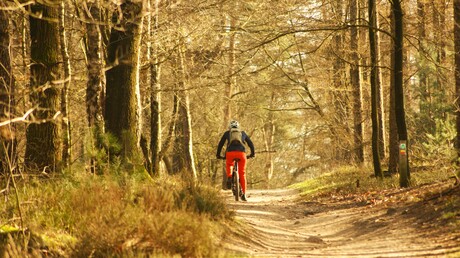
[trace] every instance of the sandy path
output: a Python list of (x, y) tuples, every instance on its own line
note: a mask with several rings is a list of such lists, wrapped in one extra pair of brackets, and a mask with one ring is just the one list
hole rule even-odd
[(227, 238), (225, 248), (237, 255), (245, 256), (296, 257), (306, 256), (342, 257), (448, 257), (454, 253), (460, 255), (460, 239), (458, 231), (448, 235), (440, 235), (431, 227), (425, 226), (424, 222), (411, 217), (410, 207), (390, 207), (386, 205), (370, 205), (366, 202), (346, 201), (333, 201), (309, 202), (301, 201), (296, 191), (292, 190), (253, 190), (248, 192), (248, 202), (235, 202), (229, 191), (225, 192), (228, 206), (235, 211), (238, 223), (242, 226)]

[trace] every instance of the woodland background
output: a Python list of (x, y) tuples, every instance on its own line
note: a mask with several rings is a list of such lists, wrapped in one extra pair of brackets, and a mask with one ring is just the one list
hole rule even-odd
[[(323, 173), (334, 166), (373, 164), (375, 175), (394, 174), (397, 170), (398, 136), (408, 139), (411, 168), (446, 168), (451, 177), (457, 155), (455, 150), (457, 103), (455, 72), (454, 2), (439, 0), (383, 1), (346, 0), (336, 1), (153, 1), (3, 1), (0, 6), (1, 118), (2, 144), (2, 171), (4, 175), (36, 171), (46, 174), (62, 171), (108, 173), (117, 168), (128, 171), (146, 171), (152, 176), (164, 174), (180, 174), (219, 185), (222, 177), (221, 162), (215, 159), (216, 146), (230, 119), (237, 119), (256, 145), (256, 159), (249, 161), (248, 182), (251, 188), (284, 186)], [(395, 115), (400, 114), (406, 132), (398, 131)], [(394, 96), (391, 91), (398, 88), (404, 91)], [(395, 19), (394, 13), (403, 15), (403, 20)], [(400, 59), (401, 69), (394, 68)]]
[[(234, 214), (224, 200), (225, 191), (220, 191), (225, 181), (222, 161), (215, 158), (217, 145), (231, 118), (238, 120), (256, 146), (256, 157), (248, 162), (247, 176), (249, 189), (281, 188), (299, 182), (304, 192), (316, 194), (331, 202), (340, 198), (358, 206), (382, 203), (381, 211), (389, 216), (390, 205), (396, 203), (403, 213), (395, 215), (396, 226), (418, 225), (404, 219), (409, 207), (418, 207), (411, 212), (439, 230), (422, 238), (438, 249), (438, 237), (449, 237), (456, 247), (459, 210), (458, 188), (443, 191), (452, 177), (458, 182), (458, 149), (460, 145), (460, 25), (460, 1), (440, 0), (279, 0), (267, 1), (188, 0), (0, 0), (0, 192), (4, 198), (0, 206), (0, 254), (11, 257), (40, 256), (73, 257), (133, 257), (150, 255), (196, 257), (219, 257), (226, 254), (222, 247), (231, 230), (241, 225), (231, 219)], [(379, 231), (383, 240), (394, 231)], [(401, 140), (408, 143), (407, 150), (399, 150)], [(411, 192), (397, 188), (401, 187), (414, 186)], [(306, 216), (301, 204), (297, 210)], [(425, 223), (415, 231), (427, 229)]]

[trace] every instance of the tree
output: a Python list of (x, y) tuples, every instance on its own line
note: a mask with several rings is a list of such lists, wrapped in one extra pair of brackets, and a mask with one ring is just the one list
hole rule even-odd
[(62, 130), (63, 134), (62, 141), (62, 154), (63, 166), (67, 167), (70, 165), (71, 153), (71, 131), (68, 110), (68, 95), (69, 87), (71, 83), (71, 66), (69, 54), (67, 41), (65, 24), (66, 12), (66, 1), (61, 1), (59, 8), (59, 33), (60, 49), (62, 58), (63, 66), (63, 72), (64, 78), (62, 83), (63, 85), (61, 92), (61, 110), (63, 118), (62, 121)]
[(371, 102), (372, 132), (372, 153), (374, 169), (374, 173), (376, 177), (383, 177), (380, 160), (380, 138), (379, 134), (380, 130), (378, 111), (379, 107), (379, 89), (378, 84), (377, 55), (378, 51), (375, 33), (376, 27), (376, 5), (375, 0), (369, 0), (368, 3), (369, 25), (369, 44), (370, 48), (371, 70), (370, 78), (371, 94)]
[(360, 63), (359, 50), (359, 44), (358, 46), (359, 38), (358, 29), (356, 25), (358, 25), (358, 0), (352, 0), (350, 6), (350, 20), (352, 25), (350, 29), (350, 38), (351, 58), (350, 77), (353, 95), (353, 113), (354, 135), (354, 154), (356, 162), (360, 164), (364, 162), (363, 140), (362, 111), (362, 100), (359, 61)]
[[(389, 111), (389, 150), (388, 173), (392, 175), (398, 172), (399, 152), (399, 145), (398, 132), (396, 120), (395, 107), (395, 73), (394, 69), (391, 69), (390, 76), (391, 77), (390, 82), (390, 88)], [(395, 27), (394, 16), (392, 13), (391, 18), (391, 23), (392, 35), (394, 35)], [(390, 61), (393, 66), (395, 62), (395, 51), (392, 51)]]
[(62, 156), (61, 123), (56, 119), (61, 116), (60, 111), (60, 90), (56, 82), (60, 73), (59, 70), (59, 30), (58, 26), (59, 8), (60, 1), (47, 1), (47, 4), (36, 3), (30, 6), (30, 38), (33, 43), (31, 46), (31, 59), (32, 63), (30, 67), (31, 76), (30, 83), (31, 100), (34, 107), (33, 117), (35, 118), (27, 128), (26, 135), (27, 139), (25, 155), (25, 163), (27, 167), (34, 169), (50, 171), (60, 170)]
[[(235, 70), (235, 66), (236, 58), (235, 54), (236, 33), (237, 35), (236, 26), (237, 20), (235, 16), (231, 15), (229, 16), (230, 22), (228, 29), (228, 55), (228, 74), (225, 81), (225, 90), (223, 110), (223, 124), (222, 128), (227, 129), (229, 123), (232, 118), (232, 97), (234, 89), (236, 85)], [(222, 168), (222, 190), (227, 188), (226, 184), (227, 178), (226, 169), (225, 164)]]
[[(5, 1), (0, 4), (0, 122), (11, 119), (14, 107), (14, 78), (12, 73), (11, 64), (10, 47), (11, 45), (9, 31), (9, 13), (1, 7), (7, 7)], [(17, 154), (15, 140), (15, 129), (13, 124), (9, 123), (0, 127), (0, 174), (4, 174), (11, 169), (11, 164), (16, 158)]]
[[(454, 0), (454, 33), (455, 63), (455, 102), (456, 124), (456, 132), (457, 132), (456, 136), (455, 145), (457, 152), (457, 165), (460, 165), (460, 0)], [(460, 169), (457, 173), (458, 177), (460, 176)]]
[(190, 110), (189, 97), (186, 88), (187, 75), (186, 74), (184, 51), (185, 46), (182, 38), (181, 37), (177, 52), (176, 61), (176, 80), (175, 98), (177, 98), (178, 104), (178, 114), (175, 129), (175, 137), (173, 159), (173, 173), (181, 172), (193, 179), (197, 177), (193, 154), (193, 150), (192, 131)]
[(408, 139), (407, 134), (407, 130), (405, 118), (404, 100), (403, 81), (403, 36), (404, 38), (403, 29), (403, 14), (400, 0), (392, 0), (392, 11), (394, 16), (395, 24), (394, 47), (394, 65), (393, 63), (394, 78), (395, 116), (396, 120), (399, 140), (406, 143), (405, 153), (403, 162), (408, 165), (406, 169), (399, 167), (400, 177), (400, 186), (405, 187), (409, 186), (410, 177), (409, 162), (407, 147), (407, 143)]
[(99, 24), (102, 22), (101, 10), (99, 6), (96, 2), (88, 1), (83, 2), (82, 19), (86, 29), (85, 46), (87, 62), (87, 75), (88, 77), (86, 91), (86, 106), (88, 125), (90, 128), (102, 126), (103, 117), (102, 116), (102, 94), (105, 83), (104, 65), (102, 35)]
[[(375, 69), (375, 81), (377, 104), (377, 115), (379, 131), (378, 136), (379, 151), (380, 159), (383, 159), (386, 155), (386, 150), (385, 129), (385, 113), (384, 106), (383, 89), (381, 71), (380, 44), (379, 22), (378, 15), (379, 12), (377, 3), (373, 6), (375, 14), (372, 19), (373, 28), (375, 28), (374, 34), (375, 38), (375, 65), (370, 65), (373, 67), (370, 69)], [(372, 75), (371, 78), (372, 81)]]
[[(345, 65), (343, 61), (344, 37), (344, 31), (338, 30), (334, 36), (331, 52), (334, 53), (333, 68), (333, 80), (334, 88), (332, 92), (332, 101), (334, 104), (334, 123), (336, 126), (335, 132), (343, 132), (343, 135), (337, 134), (334, 135), (336, 141), (336, 145), (341, 147), (337, 148), (336, 159), (342, 161), (348, 159), (350, 155), (349, 151), (350, 147), (346, 136), (350, 132), (348, 123), (349, 113), (349, 105), (348, 107), (349, 99), (347, 88), (348, 87), (347, 83), (342, 83), (346, 81), (345, 69)], [(335, 19), (338, 24), (342, 24), (343, 14), (343, 0), (338, 0), (332, 5), (335, 13)]]
[(149, 38), (147, 47), (148, 47), (149, 76), (150, 80), (150, 104), (151, 122), (150, 126), (151, 134), (150, 133), (151, 141), (150, 139), (151, 164), (150, 173), (154, 175), (160, 175), (161, 147), (162, 138), (161, 135), (161, 101), (160, 66), (157, 49), (158, 43), (154, 42), (158, 39), (159, 7), (158, 9), (159, 0), (154, 0), (155, 6), (153, 10), (152, 5), (152, 0), (148, 0), (148, 36)]
[(122, 151), (121, 156), (125, 161), (132, 162), (139, 154), (140, 119), (139, 94), (139, 66), (138, 58), (141, 35), (140, 31), (142, 3), (137, 1), (126, 1), (120, 5), (119, 12), (113, 13), (113, 20), (114, 26), (111, 31), (108, 48), (108, 64), (110, 67), (106, 73), (106, 93), (105, 112), (104, 117), (106, 121), (106, 127), (107, 131), (115, 136), (120, 142), (122, 146)]
[[(80, 15), (86, 29), (85, 40), (85, 49), (87, 64), (86, 62), (88, 80), (86, 86), (86, 97), (85, 101), (86, 109), (86, 113), (90, 136), (91, 148), (99, 149), (98, 134), (103, 133), (104, 131), (102, 105), (103, 94), (105, 86), (104, 59), (102, 35), (100, 24), (103, 22), (102, 14), (102, 10), (98, 2), (88, 1), (84, 1), (81, 5)], [(93, 173), (98, 172), (97, 167), (96, 160), (93, 154), (89, 156), (90, 169)], [(74, 5), (78, 8), (77, 4)]]

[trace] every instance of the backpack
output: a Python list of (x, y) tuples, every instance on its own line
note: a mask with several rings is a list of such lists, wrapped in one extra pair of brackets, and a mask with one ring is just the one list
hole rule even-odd
[(240, 144), (242, 145), (243, 144), (242, 135), (242, 131), (240, 129), (236, 128), (231, 128), (229, 131), (229, 145)]

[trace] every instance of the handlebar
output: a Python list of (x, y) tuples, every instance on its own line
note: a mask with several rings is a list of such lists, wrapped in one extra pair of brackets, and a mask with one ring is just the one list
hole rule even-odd
[[(225, 157), (222, 156), (218, 157), (218, 159), (224, 160), (227, 158)], [(249, 156), (249, 155), (245, 158), (250, 159), (255, 157), (253, 156)]]

